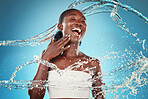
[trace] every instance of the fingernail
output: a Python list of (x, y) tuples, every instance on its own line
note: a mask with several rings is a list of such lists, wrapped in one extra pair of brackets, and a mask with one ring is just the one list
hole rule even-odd
[(68, 35), (69, 38), (71, 35)]
[(70, 45), (67, 46), (70, 47)]
[(68, 36), (68, 34), (64, 35), (67, 36)]

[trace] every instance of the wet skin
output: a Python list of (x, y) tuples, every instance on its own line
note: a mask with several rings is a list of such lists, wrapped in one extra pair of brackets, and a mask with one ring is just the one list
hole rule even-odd
[[(85, 61), (92, 58), (84, 54), (79, 50), (79, 46), (80, 42), (84, 36), (85, 34), (87, 25), (86, 24), (86, 20), (84, 16), (81, 12), (76, 10), (71, 10), (73, 11), (68, 12), (64, 18), (62, 24), (58, 24), (58, 28), (63, 32), (63, 37), (57, 41), (55, 43), (52, 37), (51, 40), (51, 42), (47, 47), (42, 53), (41, 58), (44, 60), (54, 63), (59, 69), (63, 70), (66, 68), (79, 60), (84, 61)], [(48, 71), (53, 69), (51, 68), (49, 68), (41, 64), (39, 64), (38, 70), (33, 80), (47, 80)], [(43, 99), (45, 93), (45, 89), (34, 88), (31, 90), (29, 90), (30, 99)], [(99, 60), (94, 60), (90, 62), (89, 62), (83, 66), (84, 68), (84, 69), (88, 67), (96, 67), (95, 72), (96, 74), (93, 76), (97, 76), (97, 73), (100, 72), (102, 73), (100, 65)], [(100, 83), (99, 85), (93, 84), (93, 86), (100, 86), (101, 82), (101, 79), (97, 82)], [(78, 29), (80, 31), (73, 31), (74, 29)], [(77, 69), (77, 71), (82, 71), (81, 69)], [(68, 99), (66, 98), (57, 98), (60, 99)], [(95, 91), (95, 93), (98, 93), (100, 91)], [(44, 83), (43, 83), (39, 85), (44, 85)], [(70, 99), (75, 99), (73, 98), (67, 98)], [(103, 99), (105, 98), (101, 98), (99, 99)], [(94, 95), (94, 90), (93, 93)]]

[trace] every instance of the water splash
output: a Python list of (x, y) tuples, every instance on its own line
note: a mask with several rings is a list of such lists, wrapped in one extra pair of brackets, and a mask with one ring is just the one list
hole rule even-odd
[[(139, 88), (143, 86), (146, 86), (148, 82), (147, 78), (148, 76), (148, 58), (143, 55), (141, 51), (140, 54), (135, 54), (135, 51), (131, 52), (133, 50), (129, 50), (125, 48), (125, 52), (118, 52), (112, 51), (105, 55), (102, 59), (102, 61), (106, 61), (110, 60), (113, 61), (117, 61), (118, 59), (122, 59), (118, 64), (116, 68), (109, 72), (102, 75), (98, 74), (99, 76), (95, 78), (97, 79), (92, 79), (92, 81), (97, 80), (101, 77), (106, 85), (104, 85), (97, 87), (91, 87), (90, 90), (94, 88), (99, 88), (101, 87), (105, 93), (113, 93), (111, 97), (111, 98), (115, 99), (116, 98), (120, 98), (124, 97), (128, 98), (129, 95), (137, 95), (138, 91), (138, 87)], [(137, 33), (131, 33), (127, 27), (125, 27), (126, 24), (122, 19), (118, 12), (119, 7), (123, 8), (122, 9), (135, 14), (136, 15), (147, 23), (148, 23), (148, 18), (136, 10), (131, 7), (127, 5), (123, 4), (116, 0), (78, 0), (74, 2), (66, 9), (74, 8), (79, 5), (81, 5), (85, 3), (90, 3), (90, 5), (86, 7), (82, 8), (81, 12), (82, 11), (86, 17), (92, 15), (102, 13), (110, 13), (110, 16), (117, 26), (123, 30), (127, 32), (127, 33), (135, 38), (135, 41), (139, 42), (142, 46), (143, 50), (148, 51), (146, 50), (145, 45), (146, 39), (140, 39), (137, 35)], [(47, 66), (52, 68), (56, 71), (61, 75), (65, 72), (63, 72), (59, 71), (61, 70), (57, 68), (57, 66), (46, 61), (39, 59), (39, 57), (35, 55), (35, 59), (28, 62), (22, 65), (17, 67), (11, 78), (7, 80), (0, 81), (0, 87), (5, 87), (10, 89), (13, 88), (20, 89), (38, 87), (36, 88), (48, 87), (48, 83), (50, 83), (49, 81), (45, 81), (35, 80), (34, 81), (30, 80), (14, 80), (15, 77), (17, 72), (21, 70), (24, 66), (28, 66), (31, 64), (37, 63), (41, 63)], [(37, 35), (25, 40), (5, 41), (0, 41), (0, 46), (17, 46), (21, 47), (26, 46), (34, 46), (42, 44), (55, 34), (57, 29), (57, 24), (54, 25), (54, 26), (43, 32)], [(87, 64), (89, 62), (87, 61), (84, 62), (78, 61), (71, 66), (66, 69), (67, 70), (71, 69), (78, 68), (83, 64)], [(37, 84), (33, 85), (33, 83), (37, 83), (38, 82), (46, 82), (45, 86), (41, 86)], [(82, 71), (91, 71), (92, 68), (86, 68), (86, 69)], [(130, 92), (124, 96), (123, 94), (127, 92)], [(88, 72), (91, 74), (94, 72)], [(75, 89), (78, 87), (74, 87)]]
[[(141, 51), (139, 55), (135, 54), (137, 55), (137, 60), (133, 61), (131, 61), (125, 64), (125, 61), (122, 61), (120, 66), (112, 71), (109, 71), (111, 72), (100, 75), (98, 72), (98, 76), (94, 79), (91, 79), (91, 83), (100, 79), (100, 77), (103, 78), (103, 83), (104, 81), (105, 85), (92, 87), (89, 87), (91, 91), (92, 90), (99, 88), (102, 88), (104, 93), (113, 93), (118, 91), (118, 93), (120, 89), (122, 93), (118, 94), (117, 93), (111, 96), (114, 98), (118, 98), (121, 97), (121, 94), (128, 92), (130, 93), (125, 96), (128, 97), (128, 95), (136, 95), (139, 88), (148, 84), (148, 81), (146, 77), (143, 77), (143, 75), (147, 76), (148, 78), (148, 58), (146, 58)], [(1, 87), (5, 87), (11, 89), (11, 87), (15, 88), (16, 89), (33, 88), (33, 87), (40, 88), (44, 88), (49, 86), (48, 84), (53, 87), (57, 87), (52, 83), (50, 83), (50, 80), (45, 81), (39, 80), (13, 80), (16, 75), (16, 73), (20, 70), (25, 66), (29, 66), (30, 64), (37, 63), (41, 63), (47, 66), (47, 67), (51, 67), (51, 68), (59, 73), (60, 76), (68, 70), (77, 70), (78, 68), (82, 68), (85, 73), (86, 70), (87, 72), (88, 70), (89, 74), (93, 75), (93, 71), (95, 67), (83, 69), (83, 64), (86, 64), (95, 59), (91, 59), (86, 61), (82, 61), (80, 60), (68, 67), (63, 71), (62, 71), (54, 64), (48, 62), (44, 60), (41, 60), (38, 56), (34, 56), (34, 60), (27, 62), (28, 63), (21, 65), (23, 66), (18, 66), (10, 79), (11, 80), (8, 80), (0, 81), (0, 85)], [(109, 54), (104, 57), (104, 59), (115, 60), (115, 57), (107, 57), (108, 55), (112, 56), (111, 55), (119, 54), (119, 52), (110, 52)], [(78, 90), (83, 90), (80, 85), (79, 87), (78, 84), (76, 88), (76, 86), (71, 86), (67, 87), (67, 88), (71, 87)], [(45, 82), (47, 83), (43, 86), (38, 85), (33, 83), (37, 83), (39, 82)], [(125, 56), (125, 52), (124, 54), (118, 56), (121, 56), (121, 58)], [(132, 52), (126, 50), (126, 51), (128, 54)], [(64, 83), (61, 84), (64, 85)]]
[[(138, 37), (137, 38), (137, 34), (131, 33), (128, 28), (125, 27), (125, 23), (126, 25), (125, 21), (124, 23), (121, 17), (117, 12), (119, 7), (120, 7), (124, 10), (131, 12), (135, 14), (147, 23), (148, 23), (148, 18), (141, 13), (129, 6), (125, 4), (120, 3), (118, 0), (77, 0), (75, 1), (66, 8), (68, 9), (75, 8), (77, 6), (84, 3), (90, 3), (90, 5), (86, 7), (82, 8), (82, 10), (81, 10), (84, 15), (85, 16), (87, 17), (88, 16), (100, 13), (110, 13), (110, 16), (117, 26), (126, 32), (130, 35), (134, 37), (139, 43), (142, 43), (142, 46), (145, 51), (148, 50), (145, 47), (145, 43), (146, 39), (142, 40)], [(31, 39), (21, 40), (16, 40), (12, 41), (8, 40), (9, 41), (0, 41), (0, 46), (17, 46), (21, 47), (26, 46), (34, 46), (42, 44), (55, 34), (57, 30), (57, 24), (56, 24), (47, 30), (37, 35), (30, 38)]]
[[(148, 78), (147, 80), (148, 74), (147, 75), (148, 71), (148, 58), (145, 57), (142, 53), (142, 52), (139, 53), (141, 54), (137, 56), (135, 60), (136, 61), (132, 61), (128, 62), (126, 60), (126, 65), (124, 61), (122, 61), (122, 63), (119, 67), (112, 71), (103, 75), (104, 78), (106, 82), (105, 81), (106, 85), (107, 86), (104, 86), (106, 90), (104, 90), (108, 93), (111, 92), (109, 93), (117, 92), (118, 89), (118, 91), (119, 92), (117, 93), (113, 93), (117, 95), (113, 95), (114, 98), (122, 98), (121, 95), (122, 93), (122, 96), (125, 92), (126, 94), (126, 99), (129, 95), (133, 95), (136, 96), (138, 92), (138, 88), (143, 87), (141, 86), (146, 86), (148, 83)], [(130, 52), (128, 51), (128, 53), (132, 53)], [(126, 93), (127, 91), (128, 93), (128, 94)], [(120, 94), (117, 94), (119, 93), (120, 92)]]

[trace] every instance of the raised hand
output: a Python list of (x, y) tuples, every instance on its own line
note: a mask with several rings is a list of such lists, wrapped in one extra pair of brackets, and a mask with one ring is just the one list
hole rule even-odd
[(42, 59), (48, 61), (49, 61), (53, 58), (57, 56), (61, 53), (66, 50), (71, 46), (69, 45), (65, 47), (65, 46), (70, 40), (70, 36), (67, 35), (63, 37), (62, 38), (55, 42), (54, 41), (52, 37), (49, 39), (51, 39), (51, 43), (47, 46), (46, 50), (44, 50), (41, 56)]

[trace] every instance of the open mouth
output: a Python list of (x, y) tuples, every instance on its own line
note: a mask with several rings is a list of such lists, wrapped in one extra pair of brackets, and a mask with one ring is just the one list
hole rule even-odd
[(76, 36), (79, 36), (81, 34), (82, 30), (79, 28), (73, 28), (72, 31)]

